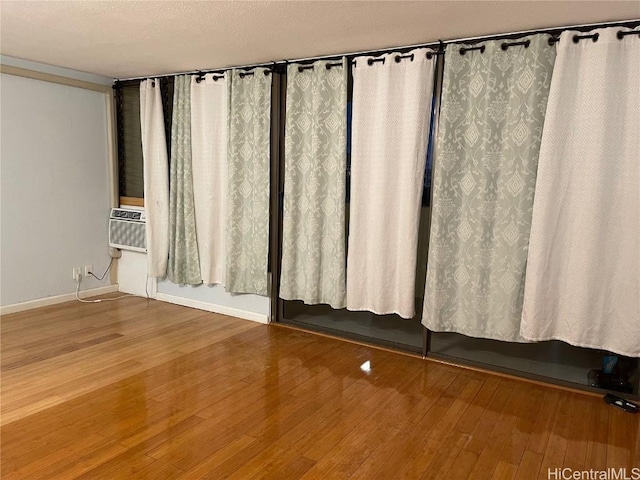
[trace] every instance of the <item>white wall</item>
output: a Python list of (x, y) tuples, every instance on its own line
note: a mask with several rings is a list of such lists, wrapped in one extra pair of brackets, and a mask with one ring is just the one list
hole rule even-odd
[[(75, 283), (72, 278), (72, 267), (91, 264), (100, 273), (109, 264), (107, 226), (110, 203), (106, 97), (103, 93), (10, 75), (0, 75), (1, 122), (0, 176), (1, 260), (0, 305), (5, 306), (75, 292)], [(104, 285), (96, 280), (85, 280), (82, 289), (92, 288)]]
[(160, 300), (247, 319), (264, 323), (268, 322), (270, 311), (270, 298), (256, 295), (236, 295), (228, 293), (221, 286), (202, 285), (194, 287), (174, 284), (165, 279), (157, 283), (149, 279), (146, 289), (147, 273), (146, 254), (138, 252), (122, 251), (122, 256), (119, 260), (118, 267), (118, 283), (120, 291), (127, 293), (143, 296), (147, 294)]
[(203, 285), (195, 286), (177, 285), (165, 280), (157, 283), (158, 294), (156, 298), (185, 305), (260, 322), (267, 323), (269, 318), (270, 310), (270, 298), (249, 294), (228, 294), (221, 285)]

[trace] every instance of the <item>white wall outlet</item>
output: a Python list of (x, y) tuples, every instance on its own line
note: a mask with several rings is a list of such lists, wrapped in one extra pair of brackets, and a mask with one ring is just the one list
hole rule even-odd
[(87, 277), (93, 272), (93, 268), (92, 265), (85, 265), (84, 267), (83, 274), (86, 278)]
[(73, 267), (72, 273), (73, 277), (72, 277), (74, 281), (76, 281), (80, 280), (81, 274), (81, 268), (79, 267)]

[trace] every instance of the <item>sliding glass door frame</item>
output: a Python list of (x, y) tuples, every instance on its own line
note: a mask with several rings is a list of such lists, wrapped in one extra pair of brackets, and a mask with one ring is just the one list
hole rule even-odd
[[(387, 340), (314, 325), (305, 324), (284, 318), (284, 301), (279, 297), (280, 275), (280, 265), (282, 252), (284, 183), (286, 106), (286, 65), (276, 65), (273, 71), (272, 99), (271, 167), (270, 238), (269, 268), (270, 276), (271, 318), (274, 323), (291, 326), (307, 331), (314, 332), (370, 345), (383, 347), (454, 365), (503, 374), (536, 382), (595, 393), (604, 394), (607, 390), (552, 377), (470, 360), (433, 351), (432, 344), (433, 332), (421, 325), (422, 331), (422, 347), (417, 348)], [(432, 171), (434, 171), (437, 160), (435, 136), (438, 130), (444, 69), (445, 55), (439, 54), (436, 62), (433, 97), (432, 125), (434, 140), (431, 145)], [(430, 227), (433, 201), (433, 185), (434, 175), (431, 175), (430, 196), (428, 221)], [(349, 58), (349, 88), (348, 97), (350, 102), (352, 97), (352, 77), (351, 70), (352, 58)], [(420, 322), (421, 308), (411, 321)], [(638, 395), (624, 394), (628, 398), (639, 399)], [(347, 189), (349, 189), (349, 176), (347, 176)], [(615, 395), (621, 392), (612, 391)]]

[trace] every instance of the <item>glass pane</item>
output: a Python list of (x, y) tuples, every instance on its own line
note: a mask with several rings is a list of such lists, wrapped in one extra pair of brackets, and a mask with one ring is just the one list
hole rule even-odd
[(458, 333), (433, 332), (431, 336), (431, 352), (445, 356), (453, 361), (460, 360), (482, 365), (488, 368), (496, 367), (519, 373), (531, 374), (572, 383), (578, 386), (587, 386), (638, 395), (639, 360), (611, 354), (607, 352), (573, 346), (560, 341), (549, 341), (529, 344), (504, 342), (500, 341), (467, 337)]

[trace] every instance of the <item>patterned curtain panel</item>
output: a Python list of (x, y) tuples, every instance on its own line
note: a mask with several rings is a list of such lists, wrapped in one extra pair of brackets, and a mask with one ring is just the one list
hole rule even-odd
[(640, 40), (640, 27), (631, 35), (617, 35), (632, 29), (613, 27), (588, 32), (598, 36), (597, 41), (586, 39), (574, 43), (573, 36), (585, 34), (569, 30), (561, 34), (541, 146), (526, 278), (521, 334), (529, 340), (558, 339), (578, 346), (606, 350), (632, 357), (640, 357)]
[(224, 284), (226, 251), (224, 245), (226, 225), (227, 165), (227, 133), (228, 129), (227, 106), (227, 82), (224, 75), (209, 74), (199, 79), (196, 75), (191, 78), (191, 135), (194, 202), (198, 252), (203, 283), (210, 284)]
[(280, 297), (287, 300), (302, 300), (308, 304), (326, 303), (335, 308), (343, 308), (345, 304), (345, 211), (347, 100), (347, 65), (344, 59), (340, 65), (335, 62), (317, 62), (310, 68), (294, 64), (287, 68), (287, 109), (285, 143), (285, 177), (282, 270)]
[(191, 153), (191, 140), (190, 75), (175, 76), (172, 121), (171, 150), (170, 169), (170, 202), (169, 215), (170, 225), (169, 260), (167, 276), (172, 283), (195, 285), (202, 283), (200, 272), (198, 249), (196, 234)]
[(227, 219), (226, 246), (227, 250), (226, 277), (226, 288), (228, 292), (268, 295), (267, 275), (269, 221), (269, 181), (271, 102), (271, 86), (272, 78), (265, 68), (257, 68), (247, 72), (235, 70), (231, 73), (229, 108)]
[(160, 87), (160, 79), (141, 81), (140, 86), (140, 115), (144, 179), (144, 190), (146, 221), (147, 265), (149, 277), (160, 278), (166, 276), (169, 247), (169, 174), (167, 152)]
[(524, 39), (529, 43), (502, 48), (503, 41), (486, 42), (481, 50), (465, 50), (465, 46), (451, 45), (447, 47), (435, 163), (432, 222), (423, 317), (423, 324), (431, 330), (457, 332), (470, 336), (509, 341), (524, 341), (519, 335), (525, 272), (538, 159), (547, 99), (555, 60), (555, 47), (548, 44), (548, 36), (537, 35)]
[(389, 54), (374, 58), (357, 57), (353, 75), (353, 123), (351, 171), (350, 217), (347, 268), (347, 308), (351, 310), (367, 310), (379, 314), (395, 313), (406, 318), (414, 317), (415, 310), (415, 279), (420, 209), (427, 149), (435, 58), (426, 59), (427, 49), (417, 49), (406, 55)]

